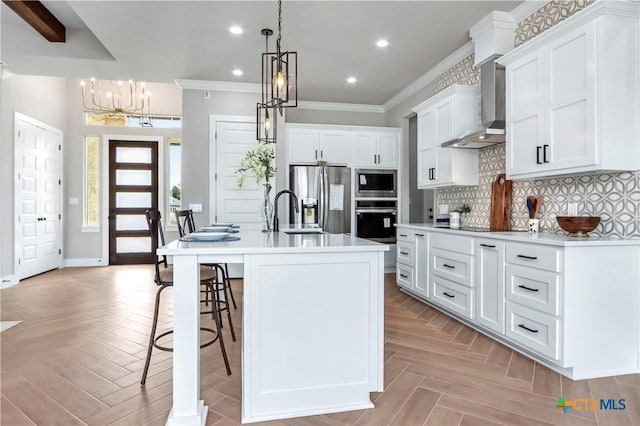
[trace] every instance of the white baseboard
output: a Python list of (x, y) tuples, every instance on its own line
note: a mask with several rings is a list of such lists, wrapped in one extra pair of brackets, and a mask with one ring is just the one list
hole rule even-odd
[(2, 277), (0, 284), (0, 289), (5, 289), (19, 283), (19, 280), (16, 275), (9, 275)]
[(104, 266), (109, 265), (101, 258), (73, 258), (69, 259), (64, 259), (62, 268), (71, 267), (85, 267), (100, 266)]

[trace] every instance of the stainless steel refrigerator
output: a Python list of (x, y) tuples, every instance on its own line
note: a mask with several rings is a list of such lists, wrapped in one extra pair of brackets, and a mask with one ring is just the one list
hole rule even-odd
[(291, 206), (290, 211), (291, 223), (298, 227), (318, 225), (326, 232), (333, 233), (350, 233), (351, 221), (351, 169), (343, 166), (292, 166), (289, 171), (289, 189), (297, 194), (299, 206), (298, 214)]

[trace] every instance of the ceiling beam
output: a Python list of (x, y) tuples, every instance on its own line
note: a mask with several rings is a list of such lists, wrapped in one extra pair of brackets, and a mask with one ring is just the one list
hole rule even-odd
[(66, 42), (65, 36), (66, 28), (40, 1), (30, 0), (2, 0), (2, 2), (15, 12), (19, 16), (32, 27), (50, 42)]

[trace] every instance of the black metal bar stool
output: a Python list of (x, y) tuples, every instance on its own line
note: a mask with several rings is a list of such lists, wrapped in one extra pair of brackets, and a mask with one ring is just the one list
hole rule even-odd
[[(231, 284), (228, 274), (228, 269), (227, 264), (202, 264), (205, 266), (213, 267), (216, 271), (216, 280), (212, 286), (218, 294), (219, 311), (227, 310), (227, 315), (231, 331), (233, 341), (236, 340), (228, 301), (230, 296), (234, 309), (237, 309), (235, 299), (232, 291)], [(195, 225), (192, 210), (176, 210), (175, 212), (180, 238), (195, 231)], [(220, 297), (221, 292), (225, 297)], [(220, 276), (222, 281), (219, 280)]]
[[(152, 240), (152, 245), (156, 261), (154, 262), (155, 276), (154, 281), (159, 287), (156, 294), (153, 322), (149, 342), (146, 360), (141, 381), (141, 384), (145, 384), (153, 348), (165, 351), (173, 351), (173, 349), (159, 344), (158, 340), (172, 333), (172, 329), (157, 336), (156, 332), (161, 295), (164, 289), (173, 286), (173, 268), (167, 264), (166, 256), (159, 257), (155, 255), (158, 247), (166, 245), (162, 228), (160, 211), (147, 210), (145, 213)], [(212, 295), (212, 311), (201, 312), (201, 314), (212, 314), (217, 330), (202, 327), (199, 329), (213, 336), (210, 340), (200, 345), (200, 349), (209, 346), (218, 340), (228, 375), (232, 375), (224, 344), (222, 333), (222, 321), (219, 309), (218, 292), (214, 290), (214, 285), (218, 280), (215, 269), (205, 266), (200, 266), (200, 272), (201, 284), (206, 285)], [(234, 342), (236, 337), (232, 332)]]

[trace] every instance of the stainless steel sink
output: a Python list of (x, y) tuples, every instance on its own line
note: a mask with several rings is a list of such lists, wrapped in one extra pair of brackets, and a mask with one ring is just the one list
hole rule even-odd
[(303, 234), (323, 234), (323, 230), (316, 228), (290, 228), (292, 229), (287, 229), (283, 230), (283, 232), (290, 235)]

